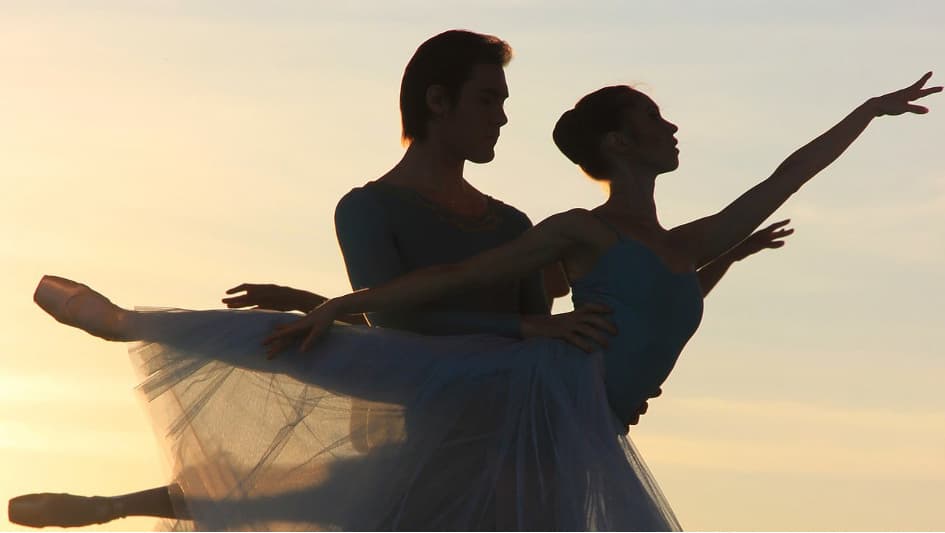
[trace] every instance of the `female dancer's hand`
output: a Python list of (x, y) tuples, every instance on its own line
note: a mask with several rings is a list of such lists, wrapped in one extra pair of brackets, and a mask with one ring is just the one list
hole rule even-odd
[(774, 223), (752, 234), (733, 249), (730, 253), (733, 261), (739, 261), (749, 256), (765, 249), (775, 249), (781, 247), (786, 243), (782, 240), (794, 232), (793, 228), (782, 228), (790, 223), (790, 219), (785, 219)]
[(521, 318), (521, 330), (523, 338), (535, 337), (539, 336), (562, 339), (589, 353), (595, 350), (595, 342), (601, 347), (606, 347), (608, 343), (608, 335), (617, 335), (617, 329), (613, 322), (604, 316), (612, 311), (602, 304), (591, 303), (583, 305), (571, 312), (548, 316), (542, 315), (532, 315)]
[(341, 314), (339, 310), (335, 299), (329, 299), (300, 319), (283, 325), (277, 326), (274, 330), (262, 343), (267, 349), (267, 359), (272, 359), (289, 345), (301, 338), (300, 352), (304, 352), (327, 331)]
[(698, 270), (699, 283), (704, 297), (708, 295), (734, 262), (739, 261), (764, 249), (776, 249), (784, 245), (783, 239), (793, 233), (794, 229), (781, 229), (790, 222), (790, 218), (772, 224), (755, 232), (733, 248)]
[(928, 112), (928, 108), (910, 103), (928, 95), (942, 91), (943, 87), (939, 86), (922, 88), (932, 75), (932, 72), (928, 72), (915, 83), (903, 89), (870, 99), (867, 103), (876, 117), (887, 115), (899, 115), (908, 112), (919, 114), (924, 114)]

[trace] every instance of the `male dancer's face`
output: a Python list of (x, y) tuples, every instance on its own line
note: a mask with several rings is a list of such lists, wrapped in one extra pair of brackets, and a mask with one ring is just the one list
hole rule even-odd
[(462, 86), (453, 106), (444, 118), (440, 131), (444, 140), (458, 156), (475, 163), (487, 163), (495, 157), (494, 148), (499, 136), (499, 129), (508, 122), (504, 109), (504, 102), (509, 96), (503, 68), (497, 65), (476, 65), (473, 69), (469, 80)]

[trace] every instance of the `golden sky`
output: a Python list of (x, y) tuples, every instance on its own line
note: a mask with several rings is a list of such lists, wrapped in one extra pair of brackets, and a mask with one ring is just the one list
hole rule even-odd
[[(0, 354), (0, 500), (35, 490), (117, 495), (165, 483), (163, 461), (133, 388), (136, 383), (124, 350), (55, 323), (31, 303), (32, 290), (43, 273), (81, 280), (126, 306), (216, 307), (225, 289), (241, 282), (276, 282), (334, 295), (348, 288), (331, 223), (334, 204), (342, 194), (389, 169), (401, 154), (396, 97), (403, 66), (419, 42), (454, 26), (496, 34), (510, 41), (517, 55), (507, 70), (511, 96), (495, 162), (467, 168), (467, 176), (478, 188), (527, 212), (534, 221), (575, 206), (592, 207), (603, 195), (555, 150), (549, 135), (555, 119), (582, 95), (605, 84), (630, 83), (651, 95), (680, 130), (681, 168), (660, 180), (657, 193), (663, 224), (670, 226), (713, 212), (771, 172), (786, 155), (833, 124), (864, 99), (909, 84), (927, 70), (940, 70), (932, 82), (945, 82), (945, 5), (929, 0), (904, 9), (882, 2), (586, 2), (483, 2), (472, 8), (417, 0), (405, 3), (363, 2), (357, 8), (318, 2), (5, 2), (0, 5), (0, 62), (6, 71), (0, 89)], [(783, 207), (772, 219), (791, 218), (797, 231), (785, 248), (763, 253), (735, 266), (707, 301), (704, 323), (633, 437), (687, 530), (942, 530), (941, 498), (945, 490), (945, 327), (945, 223), (945, 99), (930, 98), (931, 115), (879, 119), (843, 157)], [(153, 519), (110, 523), (109, 529), (152, 529)]]

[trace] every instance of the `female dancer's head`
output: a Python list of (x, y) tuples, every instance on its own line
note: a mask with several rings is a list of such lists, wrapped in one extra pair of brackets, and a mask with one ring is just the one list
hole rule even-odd
[(402, 122), (402, 138), (405, 144), (432, 142), (446, 150), (448, 156), (479, 163), (490, 162), (494, 157), (494, 148), (499, 135), (499, 130), (507, 121), (503, 106), (508, 94), (503, 68), (510, 61), (512, 52), (508, 44), (497, 37), (460, 30), (451, 30), (435, 36), (420, 45), (406, 67), (402, 81), (400, 99)]
[(575, 106), (560, 117), (553, 131), (553, 139), (562, 152), (592, 178), (608, 182), (627, 172), (640, 177), (654, 176), (677, 169), (679, 162), (674, 134), (679, 129), (660, 115), (658, 107), (648, 96), (628, 86), (612, 86), (600, 89), (581, 98)]

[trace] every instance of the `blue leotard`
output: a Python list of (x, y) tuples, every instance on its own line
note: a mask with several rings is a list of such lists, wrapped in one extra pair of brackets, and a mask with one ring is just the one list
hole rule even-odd
[(696, 271), (678, 273), (670, 270), (659, 256), (640, 242), (621, 235), (617, 242), (599, 258), (594, 268), (581, 278), (572, 282), (574, 307), (590, 302), (602, 303), (613, 309), (612, 319), (619, 331), (604, 351), (605, 373), (608, 401), (620, 420), (630, 420), (640, 405), (649, 397), (655, 394), (672, 369), (681, 351), (700, 323), (703, 309), (703, 297)]

